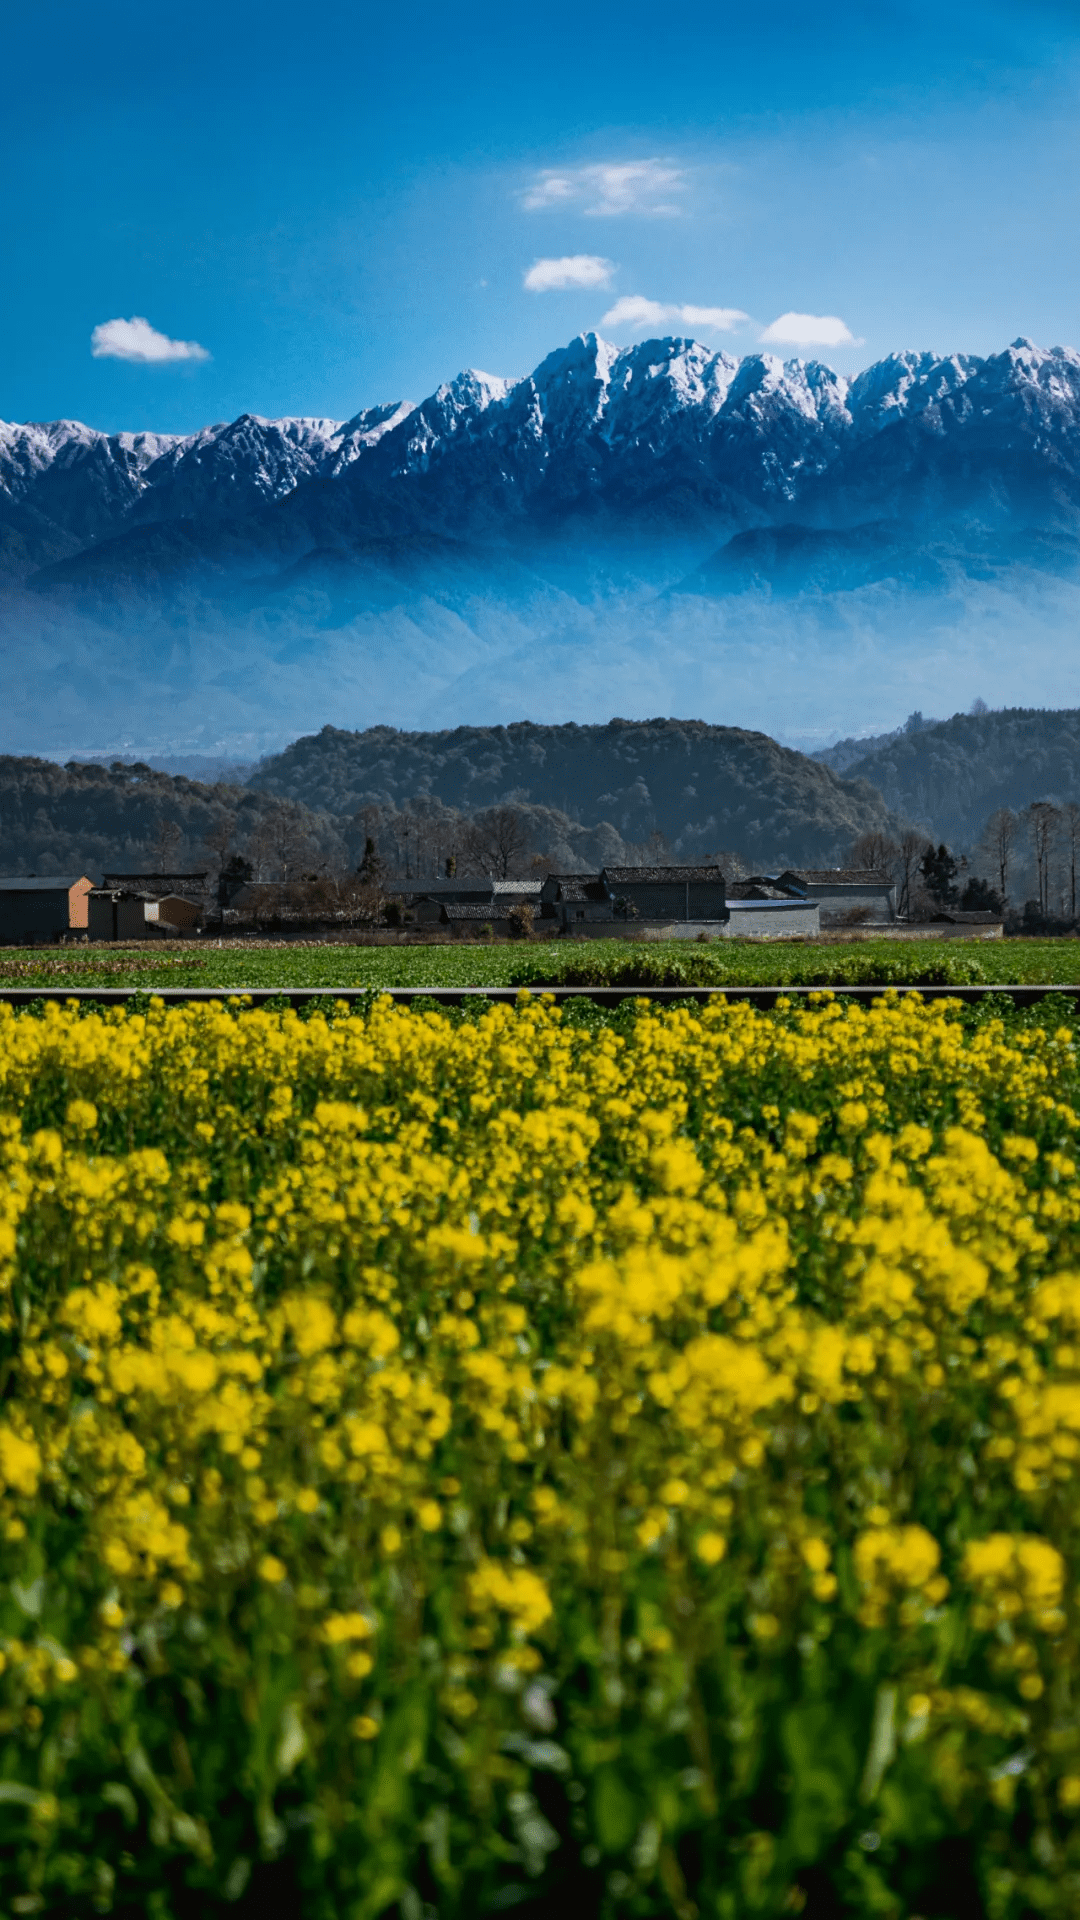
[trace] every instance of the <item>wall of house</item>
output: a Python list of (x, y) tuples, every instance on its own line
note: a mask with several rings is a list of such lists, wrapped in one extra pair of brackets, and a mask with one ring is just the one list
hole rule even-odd
[(115, 936), (114, 903), (110, 897), (89, 898), (87, 931), (90, 940), (112, 940)]
[(818, 902), (824, 921), (842, 919), (845, 914), (859, 910), (870, 911), (877, 920), (890, 922), (896, 918), (896, 889), (886, 884), (877, 885), (871, 884), (834, 885), (809, 883), (806, 888), (808, 898)]
[(116, 917), (117, 937), (122, 940), (143, 938), (147, 937), (147, 923), (146, 902), (136, 897), (118, 900)]
[(705, 920), (720, 918), (724, 907), (724, 894), (721, 888), (705, 882), (644, 883), (621, 883), (613, 888), (615, 895), (632, 903), (640, 920)]
[[(19, 942), (28, 939), (49, 939), (71, 931), (71, 905), (66, 887), (23, 894), (7, 893), (0, 895), (0, 943)], [(83, 895), (83, 927), (86, 923), (85, 899)]]
[[(571, 901), (559, 903), (558, 911), (564, 925), (569, 927), (596, 922), (610, 924), (612, 917), (611, 902), (594, 901), (578, 902)], [(621, 919), (619, 924), (627, 924)]]
[(162, 925), (186, 929), (195, 927), (199, 922), (200, 909), (197, 903), (175, 896), (168, 896), (157, 903), (157, 920)]
[(561, 937), (573, 939), (618, 939), (635, 942), (675, 939), (696, 939), (704, 935), (711, 938), (722, 938), (726, 931), (726, 923), (716, 919), (705, 919), (693, 921), (652, 921), (646, 922), (611, 918), (567, 924), (561, 931)]
[(817, 903), (752, 901), (743, 903), (728, 901), (729, 917), (723, 929), (724, 937), (731, 938), (745, 937), (759, 939), (803, 937), (812, 938), (820, 933), (820, 915)]

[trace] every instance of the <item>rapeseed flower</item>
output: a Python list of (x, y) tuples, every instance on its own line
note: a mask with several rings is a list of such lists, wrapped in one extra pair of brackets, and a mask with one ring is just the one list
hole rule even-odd
[[(427, 1880), (450, 1915), (478, 1911), (512, 1870), (530, 1887), (570, 1848), (611, 1863), (606, 1897), (745, 1914), (797, 1911), (804, 1866), (843, 1858), (849, 1907), (893, 1913), (906, 1837), (945, 1819), (986, 1847), (982, 1871), (1023, 1882), (1025, 1833), (1043, 1833), (1039, 1912), (1071, 1915), (1080, 1867), (1080, 1756), (1063, 1679), (1076, 1666), (1080, 1442), (1080, 1117), (1072, 1032), (962, 1024), (955, 1009), (905, 1000), (860, 1007), (650, 1009), (595, 1032), (529, 996), (462, 1023), (389, 1005), (313, 1018), (208, 1005), (167, 1012), (0, 1014), (0, 1830), (0, 1895), (66, 1918), (181, 1885), (207, 1905), (240, 1897), (252, 1860), (290, 1854), (329, 1910), (377, 1916)], [(687, 1890), (680, 1861), (697, 1850), (703, 1887)], [(803, 1788), (820, 1755), (830, 1793)]]

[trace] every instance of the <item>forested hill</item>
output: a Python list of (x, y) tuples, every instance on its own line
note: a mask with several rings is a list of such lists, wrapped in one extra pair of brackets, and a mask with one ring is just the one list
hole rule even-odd
[(30, 756), (0, 756), (0, 871), (6, 875), (84, 873), (97, 881), (106, 869), (134, 871), (219, 869), (230, 850), (249, 850), (253, 843), (265, 838), (270, 859), (283, 825), (293, 841), (302, 841), (313, 863), (339, 850), (335, 824), (304, 809), (289, 809), (287, 822), (275, 818), (281, 810), (270, 796), (229, 784), (207, 784), (153, 770), (143, 763), (102, 765), (72, 762), (65, 766)]
[(976, 841), (989, 815), (1001, 806), (1018, 810), (1036, 800), (1080, 800), (1080, 710), (1008, 709), (974, 714), (955, 714), (951, 719), (898, 734), (849, 766), (846, 778), (870, 781), (892, 810), (926, 827), (933, 835), (961, 848)]
[(608, 821), (627, 842), (641, 843), (660, 831), (677, 856), (697, 857), (717, 849), (736, 849), (753, 861), (794, 860), (821, 862), (841, 857), (855, 836), (887, 825), (880, 795), (862, 781), (839, 778), (828, 768), (760, 733), (691, 721), (659, 719), (640, 722), (615, 720), (604, 725), (542, 725), (526, 722), (492, 728), (460, 727), (447, 732), (407, 733), (384, 727), (355, 732), (326, 727), (260, 764), (249, 777), (251, 786), (342, 817), (364, 806), (397, 806), (420, 794), (465, 810), (523, 801), (559, 809), (577, 820)]

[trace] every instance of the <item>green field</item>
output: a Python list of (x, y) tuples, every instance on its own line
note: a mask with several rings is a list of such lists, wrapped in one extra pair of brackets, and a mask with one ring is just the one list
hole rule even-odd
[(417, 987), (585, 985), (763, 985), (1080, 983), (1080, 942), (1072, 940), (934, 941), (899, 942), (882, 938), (844, 945), (826, 943), (789, 945), (593, 942), (397, 947), (286, 944), (218, 947), (213, 944), (54, 951), (0, 950), (0, 986), (234, 987)]

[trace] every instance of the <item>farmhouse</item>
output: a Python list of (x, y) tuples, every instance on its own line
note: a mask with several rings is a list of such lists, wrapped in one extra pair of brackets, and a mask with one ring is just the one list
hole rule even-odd
[(600, 873), (559, 874), (550, 872), (542, 884), (540, 895), (541, 919), (556, 919), (565, 927), (596, 921), (610, 921), (613, 916), (613, 905)]
[(174, 894), (158, 897), (147, 892), (121, 887), (104, 887), (92, 890), (88, 896), (88, 914), (87, 931), (91, 940), (122, 940), (142, 938), (194, 928), (198, 925), (202, 910), (199, 902)]
[(638, 923), (674, 923), (698, 927), (718, 926), (726, 920), (725, 883), (719, 868), (714, 866), (627, 867), (602, 869), (599, 873), (548, 874), (540, 891), (542, 918), (559, 920), (566, 929), (603, 922), (621, 927)]
[(540, 908), (542, 884), (538, 879), (494, 879), (481, 876), (421, 883), (412, 881), (384, 883), (383, 891), (399, 899), (413, 910), (413, 916), (417, 924), (445, 924), (445, 910), (454, 907), (476, 907), (482, 910), (481, 917), (488, 920), (504, 917), (511, 906), (525, 904)]
[(94, 884), (86, 875), (74, 876), (20, 876), (0, 878), (0, 944), (26, 941), (55, 939), (71, 932), (85, 931), (87, 927), (87, 898)]
[(870, 869), (837, 868), (788, 870), (778, 876), (776, 885), (796, 889), (807, 898), (818, 902), (823, 926), (862, 921), (868, 923), (891, 923), (897, 919), (897, 887), (881, 871)]
[(726, 886), (723, 874), (717, 865), (696, 866), (657, 866), (602, 869), (600, 877), (620, 917), (653, 921), (720, 922), (726, 920)]

